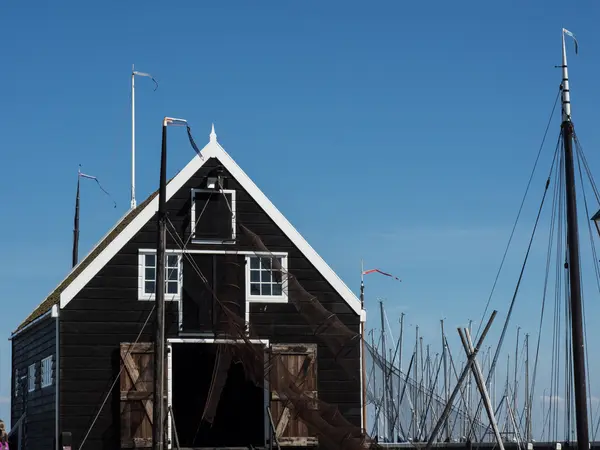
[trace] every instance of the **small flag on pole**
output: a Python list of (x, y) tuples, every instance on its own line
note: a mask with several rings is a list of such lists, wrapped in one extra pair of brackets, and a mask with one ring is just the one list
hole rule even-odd
[(182, 126), (187, 126), (187, 121), (183, 119), (181, 119), (166, 117), (164, 120), (165, 125)]
[(363, 275), (366, 275), (372, 273), (378, 273), (395, 279), (396, 280), (401, 282), (401, 279), (391, 274), (384, 272), (379, 269), (371, 269), (369, 270), (363, 271)]
[(114, 207), (115, 209), (117, 206), (116, 201), (113, 199), (109, 192), (106, 191), (102, 186), (99, 181), (97, 177), (85, 174), (86, 173), (79, 172), (79, 177), (93, 180), (97, 183), (99, 188), (113, 201)]

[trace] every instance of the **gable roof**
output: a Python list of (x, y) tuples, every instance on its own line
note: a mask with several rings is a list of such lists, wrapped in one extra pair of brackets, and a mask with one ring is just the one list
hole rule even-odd
[[(361, 307), (359, 299), (317, 253), (221, 146), (218, 142), (213, 128), (209, 142), (167, 185), (166, 193), (167, 201), (213, 156), (220, 162), (246, 191), (332, 286), (356, 314), (361, 315), (361, 319), (365, 321), (365, 313), (361, 311)], [(19, 331), (57, 304), (63, 309), (87, 284), (141, 229), (158, 212), (158, 190), (136, 208), (128, 212), (71, 272), (59, 285), (26, 319), (13, 334)]]
[(153, 193), (143, 202), (134, 209), (127, 212), (115, 225), (77, 265), (73, 267), (67, 276), (45, 299), (38, 307), (33, 310), (29, 315), (16, 329), (13, 334), (21, 330), (32, 322), (39, 318), (48, 311), (55, 305), (59, 303), (61, 294), (67, 286), (76, 279), (79, 274), (86, 269), (97, 256), (113, 241), (114, 241), (130, 222), (149, 204), (151, 200), (157, 196), (158, 190)]

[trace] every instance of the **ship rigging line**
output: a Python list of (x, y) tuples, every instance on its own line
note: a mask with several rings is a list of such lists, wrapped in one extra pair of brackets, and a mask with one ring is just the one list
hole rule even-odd
[(536, 170), (546, 139), (560, 96), (562, 90), (562, 86), (560, 86), (553, 105), (547, 124), (530, 176), (514, 223), (499, 267), (489, 296), (478, 328), (474, 338), (477, 339), (481, 330), (485, 318), (491, 302), (498, 281), (505, 262), (506, 257), (512, 241), (524, 204)]
[[(550, 169), (550, 172), (546, 181), (543, 194), (538, 211), (525, 256), (509, 308), (496, 349), (486, 380), (485, 385), (489, 384), (492, 375), (498, 359), (516, 300), (520, 287), (533, 242), (550, 184), (552, 175), (555, 165), (560, 146), (560, 134), (559, 136)], [(474, 417), (477, 417), (481, 409), (483, 402), (480, 398)], [(471, 433), (469, 433), (469, 437), (471, 437)]]
[[(120, 380), (121, 373), (122, 373), (125, 365), (121, 365), (120, 369), (107, 393), (92, 422), (83, 438), (78, 450), (81, 450), (90, 434), (102, 411), (112, 392), (116, 385)], [(137, 344), (147, 325), (155, 309), (155, 305), (153, 305), (134, 342), (133, 345), (130, 345), (127, 351), (126, 356), (131, 352), (135, 344)]]

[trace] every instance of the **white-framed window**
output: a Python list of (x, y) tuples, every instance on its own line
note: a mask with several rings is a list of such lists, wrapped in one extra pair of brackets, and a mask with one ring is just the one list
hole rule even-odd
[(287, 277), (288, 259), (286, 254), (272, 254), (270, 255), (250, 255), (246, 256), (246, 296), (248, 301), (263, 302), (277, 302), (282, 303), (287, 302), (288, 298)]
[(41, 388), (43, 388), (52, 385), (53, 381), (52, 372), (52, 368), (53, 356), (51, 355), (41, 360)]
[(192, 235), (192, 242), (197, 244), (208, 243), (213, 243), (231, 244), (235, 243), (236, 235), (236, 191), (228, 189), (191, 189), (191, 216), (190, 220), (191, 224), (190, 231)]
[[(155, 251), (149, 252), (139, 252), (138, 277), (138, 300), (154, 300), (156, 289), (156, 273), (157, 275), (156, 264), (157, 260)], [(182, 255), (166, 251), (165, 260), (165, 300), (178, 300), (181, 298), (183, 269), (182, 271)]]
[(35, 363), (28, 366), (28, 392), (32, 392), (35, 390), (36, 384), (36, 367)]

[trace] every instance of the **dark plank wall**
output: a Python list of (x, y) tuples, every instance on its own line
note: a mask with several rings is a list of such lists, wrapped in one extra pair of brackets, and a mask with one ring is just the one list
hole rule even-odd
[[(25, 432), (26, 434), (24, 450), (46, 449), (53, 449), (55, 432), (55, 400), (56, 386), (53, 368), (53, 384), (41, 389), (41, 360), (51, 355), (55, 356), (56, 344), (56, 320), (48, 315), (12, 339), (11, 424), (15, 424), (26, 409), (27, 417)], [(29, 393), (26, 378), (21, 384), (20, 395), (15, 396), (15, 371), (19, 370), (19, 378), (27, 373), (29, 365), (36, 363), (36, 389)]]
[[(126, 341), (134, 342), (154, 303), (137, 300), (138, 278), (138, 248), (156, 248), (156, 219), (152, 219), (100, 272), (61, 313), (61, 417), (62, 429), (73, 432), (73, 445), (78, 446), (106, 395), (119, 367), (119, 343)], [(264, 212), (234, 180), (229, 177), (224, 188), (236, 190), (237, 221), (259, 235), (271, 251), (287, 251), (289, 268), (308, 292), (317, 296), (326, 308), (335, 313), (354, 332), (359, 332), (359, 318), (340, 297)], [(353, 424), (360, 426), (360, 399), (358, 346), (351, 356), (350, 364), (354, 372), (353, 377), (343, 370), (326, 347), (319, 345), (318, 370), (319, 395), (322, 400), (337, 404), (340, 410)], [(257, 334), (278, 343), (318, 342), (305, 319), (299, 315), (291, 304), (251, 304), (251, 320)], [(115, 391), (102, 411), (86, 443), (87, 449), (116, 448), (119, 441), (118, 383)], [(169, 216), (175, 228), (185, 241), (189, 235), (190, 207), (190, 189), (201, 187), (205, 176), (218, 163), (212, 158), (168, 203)], [(188, 248), (253, 250), (250, 244), (238, 231), (239, 241), (234, 245), (198, 245), (190, 244)], [(178, 332), (177, 304), (173, 303), (168, 306), (168, 336), (176, 336)], [(152, 318), (140, 337), (139, 342), (151, 341)], [(168, 248), (179, 248), (168, 234)]]

